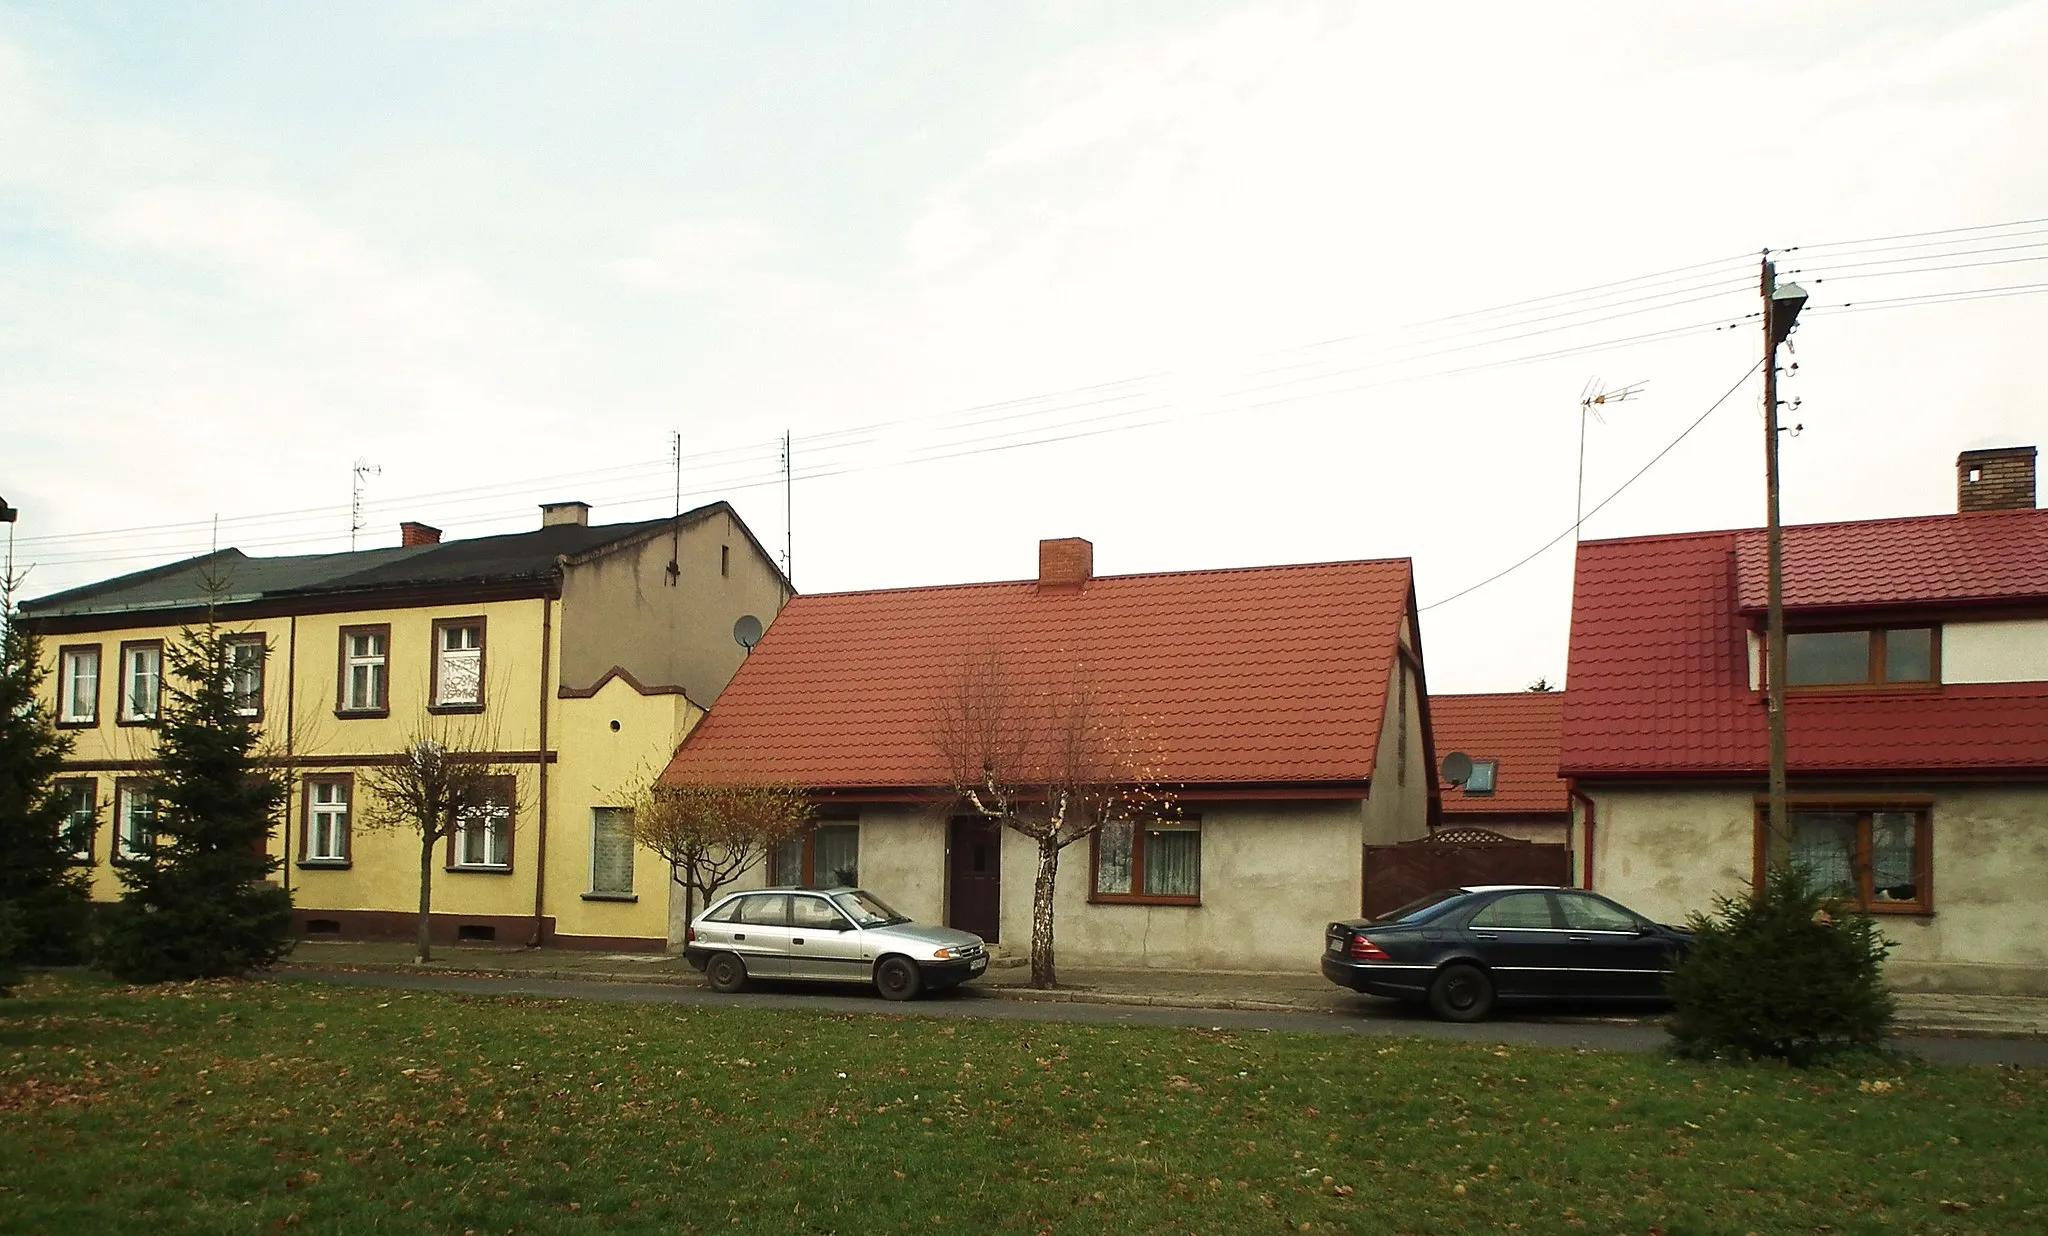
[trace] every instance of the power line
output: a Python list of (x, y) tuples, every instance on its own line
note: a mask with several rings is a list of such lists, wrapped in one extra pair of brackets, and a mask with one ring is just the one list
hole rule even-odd
[(1521, 559), (1490, 576), (1442, 599), (1418, 607), (1418, 612), (1427, 611), (1455, 601), (1495, 582), (1534, 560), (1582, 527), (1585, 518), (1590, 518), (1618, 497), (1681, 443), (1762, 368), (1763, 363), (1761, 359), (1751, 365), (1741, 378), (1668, 444), (1583, 517)]

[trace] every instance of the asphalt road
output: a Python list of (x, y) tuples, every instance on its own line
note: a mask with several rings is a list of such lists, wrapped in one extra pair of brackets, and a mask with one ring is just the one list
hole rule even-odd
[[(1362, 1000), (1356, 1013), (1280, 1012), (1177, 1008), (993, 997), (964, 988), (905, 1003), (891, 1003), (859, 990), (786, 987), (724, 995), (689, 986), (483, 976), (290, 970), (276, 972), (276, 981), (492, 995), (528, 995), (634, 1003), (732, 1006), (812, 1012), (1044, 1022), (1181, 1027), (1382, 1037), (1413, 1037), (1607, 1051), (1655, 1051), (1669, 1041), (1658, 1026), (1629, 1018), (1593, 1019), (1510, 1015), (1473, 1026), (1439, 1022), (1396, 1001)], [(1932, 1061), (1979, 1066), (2048, 1067), (2048, 1042), (2033, 1039), (1904, 1037), (1896, 1045)]]

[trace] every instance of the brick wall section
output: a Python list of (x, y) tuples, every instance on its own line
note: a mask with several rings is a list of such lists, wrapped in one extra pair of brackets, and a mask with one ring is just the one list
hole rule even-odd
[(1079, 587), (1093, 577), (1093, 547), (1091, 542), (1082, 538), (1043, 539), (1039, 543), (1039, 564), (1038, 583), (1040, 587)]
[[(1958, 456), (1958, 511), (1962, 513), (2033, 509), (2036, 504), (2036, 447), (2028, 446), (1965, 451)], [(1972, 469), (1979, 473), (1974, 483), (1970, 479)]]
[(442, 529), (414, 521), (405, 521), (400, 524), (402, 539), (402, 547), (434, 545), (441, 543)]

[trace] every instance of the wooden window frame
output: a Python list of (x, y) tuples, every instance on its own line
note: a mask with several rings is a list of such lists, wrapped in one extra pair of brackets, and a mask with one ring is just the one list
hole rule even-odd
[[(1090, 880), (1089, 902), (1097, 904), (1125, 904), (1196, 907), (1203, 903), (1199, 890), (1194, 896), (1179, 896), (1148, 894), (1141, 891), (1144, 886), (1144, 836), (1146, 825), (1142, 822), (1131, 822), (1132, 836), (1131, 893), (1104, 893), (1098, 888), (1099, 872), (1100, 828), (1091, 833), (1089, 854)], [(1172, 823), (1193, 825), (1198, 835), (1206, 833), (1199, 813), (1178, 816)], [(1199, 859), (1197, 873), (1198, 891), (1201, 883)]]
[(460, 862), (460, 840), (467, 829), (459, 825), (446, 837), (445, 870), (450, 873), (498, 875), (510, 875), (514, 869), (515, 853), (514, 846), (518, 812), (517, 781), (514, 775), (500, 775), (489, 778), (496, 790), (492, 803), (506, 811), (504, 834), (504, 860), (502, 864), (471, 864)]
[[(57, 706), (54, 713), (56, 727), (60, 729), (77, 729), (96, 728), (99, 724), (105, 682), (103, 645), (97, 643), (81, 644), (61, 645), (57, 651)], [(95, 681), (90, 715), (82, 719), (64, 720), (65, 708), (69, 699), (69, 685), (65, 671), (67, 662), (72, 655), (90, 651), (93, 655), (95, 666)]]
[(121, 777), (116, 779), (113, 806), (113, 835), (110, 847), (110, 861), (141, 861), (142, 855), (126, 853), (126, 800), (130, 794), (145, 793), (157, 804), (151, 815), (152, 823), (151, 833), (153, 838), (157, 830), (154, 825), (161, 808), (161, 799), (155, 794), (153, 779), (145, 777)]
[[(154, 727), (160, 724), (163, 708), (165, 664), (164, 651), (165, 641), (161, 639), (149, 640), (122, 641), (119, 645), (117, 668), (117, 695), (116, 726), (137, 727)], [(129, 658), (130, 650), (155, 649), (157, 660), (156, 687), (154, 710), (150, 716), (143, 718), (131, 718), (128, 714), (129, 696)]]
[[(1859, 883), (1856, 897), (1844, 901), (1860, 914), (1931, 917), (1936, 910), (1933, 841), (1934, 826), (1932, 797), (1921, 795), (1860, 795), (1852, 796), (1795, 796), (1787, 799), (1788, 827), (1791, 815), (1800, 812), (1854, 813), (1858, 815), (1856, 850), (1850, 863)], [(1912, 813), (1917, 816), (1914, 861), (1919, 897), (1911, 902), (1875, 900), (1871, 882), (1873, 873), (1870, 854), (1874, 814), (1880, 812)], [(1760, 887), (1770, 863), (1771, 846), (1768, 797), (1755, 798), (1755, 814), (1752, 882)]]
[[(63, 777), (52, 780), (51, 787), (54, 793), (68, 796), (82, 785), (91, 799), (91, 816), (82, 847), (74, 844), (68, 844), (67, 854), (70, 865), (90, 867), (96, 863), (96, 843), (98, 819), (97, 777)], [(74, 839), (72, 811), (67, 807), (64, 828), (64, 835), (68, 843)]]
[[(335, 715), (340, 719), (380, 718), (389, 716), (393, 683), (393, 647), (390, 623), (342, 626), (339, 630), (337, 645), (337, 685)], [(381, 706), (374, 708), (350, 708), (348, 695), (350, 662), (349, 643), (352, 636), (378, 634), (383, 638), (384, 674)]]
[[(354, 826), (357, 803), (355, 779), (351, 772), (309, 774), (302, 779), (300, 824), (297, 866), (304, 869), (347, 869), (352, 867)], [(344, 818), (341, 833), (341, 858), (312, 856), (310, 846), (315, 805), (314, 798), (315, 787), (323, 784), (341, 784), (346, 796)]]
[[(1941, 648), (1943, 624), (1935, 621), (1896, 622), (1889, 625), (1857, 624), (1820, 626), (1787, 631), (1787, 694), (1806, 694), (1848, 692), (1892, 693), (1899, 692), (1925, 692), (1942, 686)], [(1790, 681), (1790, 642), (1795, 636), (1852, 633), (1861, 632), (1870, 636), (1865, 680), (1858, 682), (1810, 684), (1795, 684)], [(1896, 682), (1885, 679), (1886, 647), (1889, 633), (1896, 630), (1924, 630), (1930, 631), (1930, 666), (1928, 679)], [(1766, 637), (1764, 665), (1767, 688), (1769, 657)]]
[[(483, 713), (486, 705), (488, 640), (487, 619), (482, 615), (437, 619), (432, 624), (428, 685), (429, 713), (435, 715), (458, 715)], [(478, 629), (477, 664), (477, 696), (475, 702), (448, 704), (440, 701), (442, 646), (442, 633), (445, 629), (471, 627)]]
[[(265, 700), (268, 685), (267, 664), (270, 645), (266, 635), (259, 632), (224, 636), (223, 643), (231, 648), (236, 647), (256, 646), (261, 650), (257, 663), (257, 679), (254, 711), (244, 711), (238, 706), (237, 715), (256, 724), (261, 724), (265, 717)], [(229, 678), (231, 686), (233, 681), (233, 660), (230, 652), (229, 661)]]
[[(634, 889), (638, 872), (637, 853), (633, 858), (633, 869), (628, 880), (628, 888), (622, 892), (597, 889), (596, 882), (597, 833), (601, 811), (623, 812), (630, 817), (632, 808), (606, 805), (594, 805), (591, 809), (591, 818), (587, 888), (581, 899), (588, 901), (636, 902), (640, 899)], [(628, 831), (629, 852), (638, 848)]]
[[(784, 843), (778, 842), (776, 847), (771, 847), (769, 857), (771, 885), (775, 887), (789, 886), (808, 889), (819, 888), (816, 877), (815, 838), (818, 829), (828, 827), (853, 827), (856, 831), (856, 864), (858, 860), (859, 816), (831, 816), (816, 818), (799, 834), (803, 844), (801, 864), (803, 878), (794, 882), (772, 879), (777, 873), (773, 870), (776, 850)], [(797, 838), (784, 838), (786, 842)]]

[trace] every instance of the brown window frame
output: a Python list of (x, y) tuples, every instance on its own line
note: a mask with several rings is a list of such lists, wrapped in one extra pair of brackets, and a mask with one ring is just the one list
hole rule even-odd
[[(436, 715), (457, 715), (482, 713), (486, 705), (488, 631), (485, 615), (438, 619), (432, 623), (428, 686), (429, 713)], [(474, 703), (445, 704), (440, 701), (441, 667), (443, 652), (442, 633), (445, 629), (475, 626), (478, 631), (477, 664), (477, 697)]]
[(77, 787), (84, 786), (92, 801), (91, 818), (82, 847), (75, 844), (76, 837), (73, 828), (73, 817), (67, 801), (67, 805), (63, 835), (66, 841), (68, 861), (74, 866), (93, 866), (96, 862), (96, 845), (98, 818), (97, 777), (62, 777), (52, 780), (51, 789), (55, 795), (70, 795)]
[[(60, 729), (77, 729), (96, 728), (99, 724), (106, 676), (103, 644), (97, 643), (78, 643), (58, 646), (57, 655), (55, 726)], [(68, 695), (65, 668), (67, 659), (72, 653), (93, 652), (96, 665), (91, 716), (78, 720), (64, 720), (64, 712)]]
[[(352, 867), (354, 822), (357, 803), (355, 781), (353, 773), (339, 772), (307, 774), (302, 780), (299, 840), (297, 866), (307, 869), (346, 869)], [(310, 851), (311, 829), (315, 805), (313, 796), (315, 787), (321, 784), (339, 784), (345, 787), (346, 811), (341, 834), (341, 858), (313, 857)]]
[[(859, 817), (855, 816), (828, 816), (815, 819), (800, 834), (803, 846), (801, 862), (802, 878), (795, 881), (787, 881), (776, 878), (781, 873), (775, 870), (777, 852), (782, 842), (769, 849), (770, 884), (775, 887), (790, 886), (802, 888), (818, 888), (816, 868), (815, 840), (818, 829), (829, 827), (853, 827), (856, 831), (856, 865), (858, 862)], [(783, 841), (797, 839), (793, 837)]]
[[(1099, 904), (1129, 904), (1197, 907), (1202, 904), (1200, 862), (1198, 856), (1197, 873), (1197, 893), (1192, 896), (1149, 894), (1142, 892), (1144, 885), (1144, 857), (1146, 822), (1132, 821), (1131, 893), (1102, 892), (1099, 888), (1099, 874), (1100, 828), (1091, 833), (1089, 856), (1090, 882), (1089, 902)], [(1176, 824), (1193, 824), (1198, 836), (1206, 833), (1200, 814), (1182, 814), (1170, 821)]]
[[(1856, 624), (1807, 627), (1787, 631), (1787, 694), (1848, 692), (1923, 692), (1941, 687), (1942, 624), (1934, 621), (1896, 622), (1889, 625)], [(1790, 681), (1789, 657), (1791, 638), (1799, 636), (1866, 632), (1870, 637), (1865, 679), (1857, 682), (1837, 683), (1796, 684)], [(1889, 633), (1896, 630), (1926, 630), (1930, 632), (1929, 677), (1925, 679), (1894, 682), (1885, 678), (1886, 646)], [(1764, 668), (1767, 687), (1769, 661), (1766, 637)]]
[(447, 833), (444, 870), (450, 873), (505, 875), (513, 873), (515, 861), (514, 846), (518, 813), (517, 778), (508, 774), (488, 778), (493, 788), (492, 806), (504, 808), (506, 815), (504, 834), (504, 862), (500, 864), (469, 864), (459, 862), (459, 842), (466, 829), (460, 826)]
[[(337, 645), (337, 689), (335, 699), (335, 716), (340, 719), (380, 718), (389, 716), (394, 679), (392, 662), (394, 650), (389, 623), (342, 626), (339, 630)], [(352, 708), (348, 706), (349, 668), (349, 641), (353, 635), (376, 634), (382, 636), (384, 648), (384, 674), (381, 706), (373, 708)]]
[(121, 777), (116, 779), (113, 803), (113, 831), (110, 846), (110, 861), (140, 861), (141, 856), (123, 853), (125, 836), (125, 797), (130, 793), (147, 793), (156, 804), (152, 814), (152, 837), (156, 834), (155, 822), (161, 810), (161, 799), (154, 789), (154, 779), (146, 777)]
[[(250, 632), (223, 637), (223, 644), (229, 647), (248, 646), (254, 645), (262, 650), (257, 662), (257, 686), (255, 696), (255, 709), (251, 712), (243, 712), (238, 704), (237, 715), (255, 724), (261, 724), (265, 717), (265, 701), (268, 685), (267, 667), (270, 644), (266, 635), (260, 632)], [(229, 661), (229, 676), (231, 687), (233, 679), (233, 660), (230, 652)]]
[[(1854, 813), (1858, 815), (1856, 849), (1851, 864), (1858, 881), (1857, 896), (1843, 902), (1861, 913), (1926, 917), (1935, 913), (1933, 847), (1933, 800), (1926, 796), (1798, 796), (1787, 799), (1788, 827), (1791, 815), (1802, 812)], [(1874, 895), (1871, 855), (1873, 816), (1881, 812), (1911, 813), (1917, 816), (1914, 861), (1918, 896), (1912, 901), (1877, 900)], [(1771, 860), (1771, 843), (1768, 799), (1759, 795), (1755, 802), (1755, 840), (1753, 850), (1753, 883), (1761, 885)]]
[[(120, 641), (117, 665), (117, 703), (115, 717), (117, 726), (136, 727), (154, 727), (160, 724), (163, 710), (165, 672), (164, 639)], [(130, 649), (153, 648), (157, 654), (156, 695), (153, 714), (145, 718), (129, 718), (128, 663)]]

